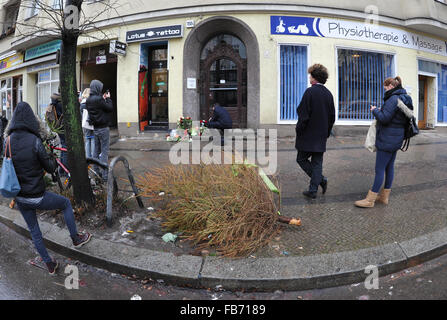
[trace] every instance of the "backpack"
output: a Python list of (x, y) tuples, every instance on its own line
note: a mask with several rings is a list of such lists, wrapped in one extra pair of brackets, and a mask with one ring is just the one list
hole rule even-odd
[(46, 110), (45, 115), (45, 119), (50, 128), (54, 131), (57, 130), (62, 130), (63, 124), (63, 114), (62, 114), (58, 117), (57, 115), (56, 108), (53, 104), (49, 104)]
[(398, 102), (398, 107), (404, 114), (407, 118), (406, 127), (405, 125), (404, 141), (402, 146), (400, 150), (404, 152), (408, 150), (410, 139), (418, 134), (419, 134), (419, 128), (418, 128), (416, 119), (410, 111), (404, 107), (405, 103), (399, 99)]

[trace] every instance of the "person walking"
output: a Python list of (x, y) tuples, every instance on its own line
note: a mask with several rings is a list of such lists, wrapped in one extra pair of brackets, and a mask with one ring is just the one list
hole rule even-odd
[[(90, 85), (90, 95), (86, 101), (86, 107), (89, 114), (90, 124), (94, 126), (94, 142), (95, 146), (94, 157), (104, 163), (108, 163), (108, 157), (110, 142), (110, 130), (109, 128), (111, 120), (110, 118), (113, 111), (113, 103), (110, 97), (110, 92), (103, 93), (103, 83), (98, 80), (93, 80)], [(102, 175), (103, 180), (106, 182), (108, 178), (107, 174), (108, 174), (107, 170), (103, 170)]]
[[(394, 177), (394, 163), (396, 158), (397, 152), (402, 146), (405, 134), (405, 128), (408, 121), (407, 114), (412, 114), (413, 106), (411, 98), (402, 86), (402, 81), (400, 77), (394, 78), (387, 78), (384, 82), (385, 93), (384, 98), (384, 103), (382, 107), (371, 106), (371, 110), (377, 122), (376, 137), (376, 149), (375, 178), (372, 188), (368, 192), (366, 198), (355, 202), (356, 207), (369, 208), (373, 208), (376, 201), (385, 204), (389, 204), (389, 198)], [(403, 104), (398, 105), (399, 99)], [(381, 188), (385, 180), (384, 189)]]
[(311, 178), (308, 190), (303, 192), (304, 197), (305, 196), (314, 200), (317, 196), (318, 187), (321, 186), (324, 194), (326, 193), (328, 183), (328, 179), (323, 176), (323, 156), (326, 151), (326, 146), (327, 140), (330, 136), (335, 119), (335, 110), (333, 97), (330, 91), (324, 86), (329, 76), (327, 68), (320, 64), (315, 64), (308, 69), (310, 86), (304, 93), (301, 102), (297, 108), (298, 120), (296, 127), (296, 140), (295, 147), (298, 151), (297, 156), (297, 163), (306, 174)]
[[(94, 130), (86, 129), (88, 128), (83, 128), (84, 140), (85, 144), (85, 148), (86, 158), (90, 158), (94, 157), (95, 143), (94, 134)], [(82, 93), (80, 100), (80, 105), (81, 117), (83, 118), (84, 109), (88, 114), (88, 111), (86, 105), (86, 101), (87, 99), (90, 95), (90, 88), (86, 88)]]
[(8, 138), (6, 142), (10, 148), (14, 167), (21, 189), (18, 195), (16, 196), (15, 201), (30, 231), (33, 242), (39, 254), (46, 265), (50, 274), (55, 274), (58, 267), (58, 262), (51, 258), (48, 253), (44, 244), (41, 232), (36, 214), (36, 210), (62, 210), (64, 215), (64, 219), (67, 226), (74, 246), (78, 248), (90, 241), (91, 236), (88, 232), (82, 233), (78, 233), (76, 226), (72, 207), (68, 198), (46, 191), (44, 179), (45, 172), (53, 173), (57, 168), (55, 159), (50, 156), (46, 151), (41, 139), (39, 122), (29, 104), (25, 102), (20, 102), (17, 106), (5, 133)]

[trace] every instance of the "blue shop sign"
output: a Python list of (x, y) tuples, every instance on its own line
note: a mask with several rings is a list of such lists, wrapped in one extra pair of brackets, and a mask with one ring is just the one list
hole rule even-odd
[(57, 52), (61, 47), (61, 40), (55, 40), (50, 42), (49, 42), (32, 48), (28, 50), (26, 50), (25, 57), (25, 61), (28, 61), (33, 59), (51, 54)]

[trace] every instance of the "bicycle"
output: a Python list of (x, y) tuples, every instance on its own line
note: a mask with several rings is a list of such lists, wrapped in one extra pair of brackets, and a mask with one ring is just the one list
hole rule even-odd
[[(51, 137), (45, 141), (48, 147), (51, 154), (55, 159), (57, 164), (57, 168), (55, 172), (51, 174), (53, 181), (57, 183), (61, 191), (62, 192), (70, 189), (72, 183), (71, 179), (71, 175), (69, 170), (62, 162), (57, 153), (67, 152), (67, 148), (60, 147), (55, 144), (55, 137)], [(106, 183), (102, 178), (101, 174), (98, 172), (96, 168), (100, 168), (103, 170), (108, 170), (108, 165), (102, 162), (95, 158), (86, 158), (86, 162), (88, 167), (88, 174), (92, 187), (98, 186), (102, 186)], [(60, 169), (67, 174), (65, 175), (60, 175)]]

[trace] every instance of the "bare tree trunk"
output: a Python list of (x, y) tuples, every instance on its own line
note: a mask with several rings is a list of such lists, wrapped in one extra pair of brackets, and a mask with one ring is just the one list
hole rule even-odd
[[(64, 116), (64, 128), (68, 152), (68, 165), (70, 170), (75, 201), (78, 205), (85, 204), (94, 205), (94, 198), (88, 175), (83, 135), (81, 124), (80, 106), (77, 93), (76, 74), (76, 61), (77, 43), (79, 35), (79, 30), (64, 28), (62, 34), (62, 40), (60, 60), (60, 82), (61, 94)], [(65, 5), (73, 5), (80, 8), (82, 4), (82, 0), (67, 0)]]

